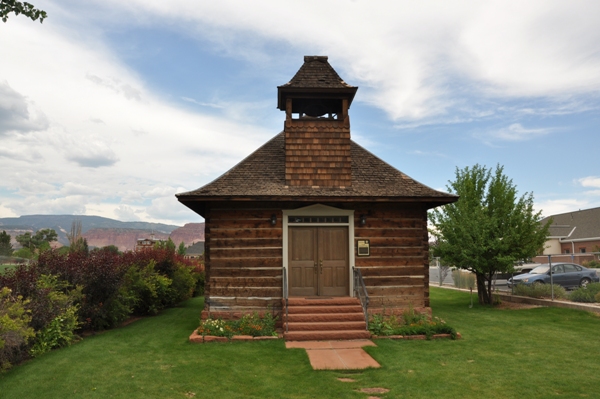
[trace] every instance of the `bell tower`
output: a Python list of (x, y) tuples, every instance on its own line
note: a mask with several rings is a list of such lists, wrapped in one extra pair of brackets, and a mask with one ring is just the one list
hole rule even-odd
[(348, 111), (358, 88), (345, 83), (328, 62), (328, 56), (305, 56), (303, 65), (289, 82), (278, 87), (278, 108), (286, 113), (284, 128), (285, 138), (285, 177), (287, 186), (307, 186), (315, 188), (345, 188), (351, 185), (350, 125)]

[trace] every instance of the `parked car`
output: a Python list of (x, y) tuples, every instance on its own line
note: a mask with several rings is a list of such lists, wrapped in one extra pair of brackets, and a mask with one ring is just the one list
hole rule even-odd
[(552, 278), (552, 282), (565, 288), (572, 288), (583, 287), (592, 282), (600, 282), (600, 278), (595, 269), (589, 269), (579, 265), (568, 263), (557, 263), (552, 265), (552, 276), (550, 274), (550, 268), (548, 264), (543, 264), (536, 267), (528, 273), (522, 274), (514, 277), (508, 280), (507, 284), (509, 288), (514, 284), (524, 284), (528, 285), (535, 284), (550, 284)]

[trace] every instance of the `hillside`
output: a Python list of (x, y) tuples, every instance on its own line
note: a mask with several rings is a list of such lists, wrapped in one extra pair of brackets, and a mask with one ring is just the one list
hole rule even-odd
[(27, 215), (16, 218), (0, 218), (0, 231), (4, 230), (12, 236), (13, 245), (16, 245), (15, 237), (26, 232), (33, 232), (47, 228), (54, 229), (58, 235), (58, 241), (63, 245), (69, 245), (67, 235), (70, 231), (73, 221), (80, 220), (82, 225), (82, 235), (88, 240), (88, 244), (92, 247), (100, 247), (108, 245), (115, 245), (121, 250), (133, 250), (137, 239), (148, 238), (153, 234), (156, 239), (166, 239), (170, 236), (176, 244), (183, 242), (188, 246), (196, 242), (204, 240), (204, 223), (188, 223), (182, 227), (158, 223), (142, 222), (123, 222), (113, 219), (96, 216), (74, 215)]

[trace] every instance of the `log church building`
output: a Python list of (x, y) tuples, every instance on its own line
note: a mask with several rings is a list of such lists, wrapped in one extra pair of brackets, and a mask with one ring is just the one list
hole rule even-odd
[(286, 339), (328, 339), (369, 337), (365, 331), (365, 316), (374, 312), (400, 312), (411, 306), (415, 309), (429, 310), (429, 291), (427, 209), (457, 201), (457, 196), (435, 190), (414, 180), (377, 157), (351, 140), (349, 110), (358, 88), (343, 81), (324, 56), (305, 56), (303, 65), (289, 82), (278, 87), (277, 107), (285, 113), (284, 130), (220, 177), (199, 189), (177, 195), (178, 200), (205, 219), (205, 259), (206, 277), (205, 306), (201, 317), (236, 318), (247, 312), (275, 312), (283, 323)]

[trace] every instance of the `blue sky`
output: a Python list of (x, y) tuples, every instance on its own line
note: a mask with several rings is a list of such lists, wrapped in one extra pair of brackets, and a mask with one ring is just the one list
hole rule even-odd
[(99, 215), (126, 221), (139, 220), (179, 224), (202, 220), (174, 199), (175, 193), (195, 189), (213, 180), (283, 129), (283, 114), (276, 109), (276, 86), (286, 83), (302, 64), (304, 55), (329, 55), (329, 61), (347, 83), (360, 87), (350, 110), (353, 139), (384, 160), (424, 184), (443, 190), (458, 168), (480, 164), (490, 167), (500, 164), (522, 193), (533, 192), (537, 209), (548, 215), (600, 206), (600, 163), (596, 154), (600, 146), (600, 2), (594, 1), (341, 1), (242, 1), (67, 0), (33, 3), (49, 12), (43, 24), (12, 15), (0, 28), (0, 218), (30, 214), (76, 214)]

